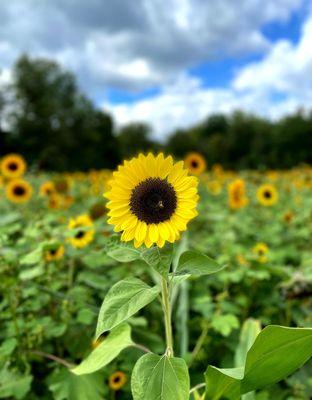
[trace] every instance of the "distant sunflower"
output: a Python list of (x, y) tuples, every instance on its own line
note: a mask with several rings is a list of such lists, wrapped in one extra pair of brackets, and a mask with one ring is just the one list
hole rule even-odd
[(89, 214), (91, 218), (93, 221), (98, 219), (107, 214), (107, 209), (103, 203), (102, 202), (98, 202), (98, 203), (93, 204), (89, 211)]
[(230, 183), (228, 187), (229, 205), (231, 209), (238, 209), (244, 207), (248, 204), (248, 199), (246, 195), (246, 193), (245, 182), (241, 179), (236, 179), (236, 180)]
[(77, 217), (70, 219), (69, 223), (68, 228), (75, 231), (74, 236), (69, 238), (69, 241), (73, 247), (78, 248), (82, 248), (88, 245), (92, 241), (94, 237), (93, 223), (88, 215), (81, 215)]
[(278, 193), (274, 185), (270, 184), (265, 184), (261, 186), (260, 186), (257, 191), (257, 198), (260, 204), (264, 206), (271, 206), (277, 203), (278, 199)]
[(166, 241), (172, 243), (180, 238), (180, 232), (186, 230), (188, 222), (197, 215), (196, 207), (199, 197), (197, 193), (197, 178), (188, 176), (188, 170), (183, 168), (183, 162), (174, 163), (171, 156), (165, 158), (162, 153), (156, 157), (150, 153), (146, 156), (141, 154), (136, 158), (124, 162), (113, 175), (113, 179), (110, 181), (111, 189), (103, 195), (110, 200), (107, 204), (109, 218), (108, 223), (114, 225), (116, 233), (122, 231), (121, 240), (126, 241), (134, 241), (135, 247), (140, 247), (143, 243), (150, 248), (154, 243), (159, 247), (163, 247)]
[(185, 167), (189, 169), (190, 174), (198, 176), (202, 174), (206, 169), (206, 162), (202, 155), (199, 154), (199, 153), (194, 152), (187, 154), (187, 155), (184, 161), (185, 165)]
[(62, 259), (64, 255), (65, 251), (65, 249), (63, 245), (61, 245), (49, 249), (45, 251), (44, 258), (47, 262), (56, 261)]
[(53, 182), (51, 181), (46, 181), (40, 186), (39, 193), (42, 196), (50, 196), (56, 192), (55, 186)]
[(125, 384), (127, 382), (127, 378), (125, 374), (121, 371), (118, 371), (114, 373), (109, 377), (109, 386), (112, 390), (117, 391), (121, 389)]
[(15, 179), (20, 177), (25, 173), (26, 169), (26, 163), (23, 157), (17, 154), (8, 154), (2, 158), (0, 166), (1, 172), (4, 177), (11, 179)]
[(289, 223), (291, 223), (293, 221), (294, 217), (294, 213), (291, 211), (289, 211), (285, 213), (283, 217), (284, 222)]
[(6, 189), (6, 196), (11, 202), (16, 203), (24, 203), (28, 202), (32, 195), (32, 186), (26, 181), (22, 179), (14, 179), (7, 184)]
[(54, 184), (55, 189), (59, 194), (63, 194), (68, 193), (68, 192), (70, 188), (70, 184), (68, 178), (64, 176), (60, 176), (55, 179)]
[(221, 183), (217, 180), (212, 180), (207, 183), (207, 186), (210, 193), (216, 196), (220, 194), (222, 189), (222, 187)]
[(253, 252), (256, 256), (259, 263), (266, 263), (268, 260), (268, 254), (269, 250), (268, 246), (264, 243), (257, 243), (253, 248), (252, 250)]

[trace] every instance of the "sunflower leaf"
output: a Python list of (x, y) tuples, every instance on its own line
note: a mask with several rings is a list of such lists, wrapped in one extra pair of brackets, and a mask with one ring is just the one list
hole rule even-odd
[(151, 302), (158, 296), (160, 290), (159, 286), (151, 287), (139, 279), (135, 278), (128, 278), (117, 283), (108, 291), (100, 310), (96, 332), (96, 336), (97, 338), (103, 333), (114, 328), (115, 327), (128, 319), (137, 312)]
[(167, 245), (166, 247), (161, 249), (156, 246), (149, 248), (151, 249), (146, 249), (141, 252), (141, 257), (148, 265), (154, 269), (160, 274), (165, 277), (169, 276), (168, 275), (173, 258), (173, 245)]
[(185, 251), (180, 257), (179, 261), (178, 266), (175, 272), (176, 275), (187, 275), (198, 276), (209, 275), (220, 271), (225, 267), (218, 264), (218, 263), (206, 255), (195, 251)]
[(122, 324), (117, 327), (111, 331), (107, 338), (106, 338), (90, 353), (88, 357), (84, 360), (77, 366), (71, 369), (74, 374), (79, 375), (89, 374), (99, 370), (108, 364), (119, 355), (121, 351), (133, 344), (131, 337), (131, 330), (129, 324)]
[(129, 262), (140, 259), (141, 254), (140, 250), (135, 249), (130, 243), (123, 242), (121, 241), (119, 236), (117, 235), (113, 235), (106, 243), (106, 251), (108, 256), (114, 259), (119, 262)]

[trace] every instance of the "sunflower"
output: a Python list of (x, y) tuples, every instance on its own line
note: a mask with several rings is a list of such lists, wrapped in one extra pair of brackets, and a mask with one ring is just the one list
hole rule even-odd
[(81, 215), (77, 217), (70, 219), (69, 223), (68, 228), (75, 231), (74, 236), (69, 238), (69, 241), (73, 247), (78, 248), (82, 248), (86, 246), (93, 240), (94, 234), (94, 229), (90, 229), (94, 226), (92, 221), (88, 215)]
[(230, 183), (228, 187), (229, 205), (231, 209), (238, 209), (243, 207), (247, 205), (248, 203), (248, 198), (246, 197), (246, 193), (245, 182), (241, 179), (236, 179), (236, 180)]
[(266, 263), (268, 260), (268, 254), (269, 250), (268, 246), (264, 243), (257, 243), (253, 248), (252, 250), (253, 252), (256, 256), (259, 263)]
[(28, 202), (32, 195), (32, 186), (26, 181), (22, 179), (14, 179), (7, 184), (6, 189), (6, 196), (11, 202), (16, 203), (23, 203)]
[(121, 389), (125, 384), (127, 382), (127, 378), (125, 374), (121, 371), (118, 371), (109, 376), (109, 386), (112, 390), (117, 391)]
[(294, 213), (291, 211), (289, 211), (285, 213), (283, 217), (284, 222), (289, 223), (291, 223), (292, 222), (294, 217)]
[(189, 169), (190, 174), (198, 176), (202, 174), (206, 169), (206, 162), (204, 158), (199, 153), (193, 152), (188, 154), (187, 155), (184, 161), (185, 165), (185, 167)]
[(51, 181), (46, 181), (40, 186), (39, 193), (42, 196), (49, 196), (55, 193), (56, 191), (54, 183)]
[(0, 168), (3, 176), (10, 179), (13, 179), (21, 177), (25, 172), (26, 170), (26, 163), (23, 157), (17, 154), (9, 154), (5, 156), (4, 156), (1, 162)]
[(62, 176), (55, 179), (54, 184), (55, 189), (58, 193), (63, 194), (68, 193), (68, 192), (70, 188), (70, 184), (68, 178), (64, 176)]
[(146, 156), (141, 154), (136, 158), (124, 162), (113, 175), (113, 179), (110, 182), (111, 189), (103, 195), (110, 200), (107, 204), (109, 218), (108, 223), (114, 225), (116, 233), (122, 231), (121, 240), (126, 241), (134, 241), (135, 247), (140, 247), (143, 243), (149, 248), (155, 243), (159, 247), (163, 247), (166, 241), (172, 243), (180, 238), (180, 232), (186, 230), (188, 222), (197, 215), (196, 207), (199, 197), (197, 193), (197, 178), (188, 176), (188, 170), (184, 169), (182, 161), (174, 164), (171, 156), (166, 157), (161, 153), (156, 157), (150, 153)]
[(264, 206), (271, 206), (275, 204), (278, 200), (278, 193), (274, 185), (270, 184), (265, 184), (261, 186), (260, 186), (257, 191), (257, 198), (260, 204)]
[(44, 258), (47, 262), (56, 261), (62, 259), (64, 255), (65, 251), (65, 249), (63, 245), (61, 245), (49, 249), (45, 251)]
[(99, 202), (92, 205), (89, 211), (90, 218), (94, 221), (100, 218), (106, 214), (107, 210), (105, 206), (102, 202)]
[(210, 193), (216, 196), (220, 194), (222, 189), (222, 187), (221, 183), (217, 180), (212, 180), (207, 183), (208, 191), (209, 189)]

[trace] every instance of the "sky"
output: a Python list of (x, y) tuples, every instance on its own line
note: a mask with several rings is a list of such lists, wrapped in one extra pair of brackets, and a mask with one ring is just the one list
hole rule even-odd
[(81, 88), (100, 108), (111, 113), (119, 125), (135, 122), (145, 122), (151, 125), (155, 137), (161, 140), (174, 130), (191, 126), (218, 112), (230, 113), (238, 109), (275, 119), (293, 112), (302, 107), (308, 109), (312, 106), (312, 0), (150, 0), (0, 0), (0, 86), (10, 81), (12, 65), (21, 54), (26, 53), (33, 57), (44, 57), (56, 60), (65, 68), (74, 72)]

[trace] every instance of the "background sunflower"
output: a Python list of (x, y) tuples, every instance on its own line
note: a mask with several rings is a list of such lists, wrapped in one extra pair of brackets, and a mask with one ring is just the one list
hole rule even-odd
[(198, 176), (202, 174), (206, 169), (206, 162), (204, 158), (201, 154), (194, 152), (187, 154), (184, 161), (185, 163), (186, 169), (187, 167), (190, 173), (190, 174)]
[(95, 231), (92, 229), (93, 223), (88, 215), (81, 215), (77, 217), (70, 219), (69, 223), (68, 228), (75, 231), (74, 235), (68, 239), (73, 247), (78, 248), (82, 248), (88, 245), (93, 240)]
[(265, 184), (261, 186), (260, 186), (257, 191), (257, 198), (260, 204), (264, 205), (265, 206), (271, 206), (277, 203), (278, 199), (278, 194), (277, 190), (275, 186), (271, 184)]
[(25, 173), (26, 169), (26, 163), (23, 157), (17, 154), (9, 154), (2, 158), (0, 166), (1, 172), (4, 177), (11, 179), (19, 178), (20, 177)]
[(33, 190), (31, 185), (26, 181), (22, 179), (14, 179), (7, 184), (6, 189), (6, 196), (11, 202), (16, 203), (23, 203), (28, 202), (32, 195)]

